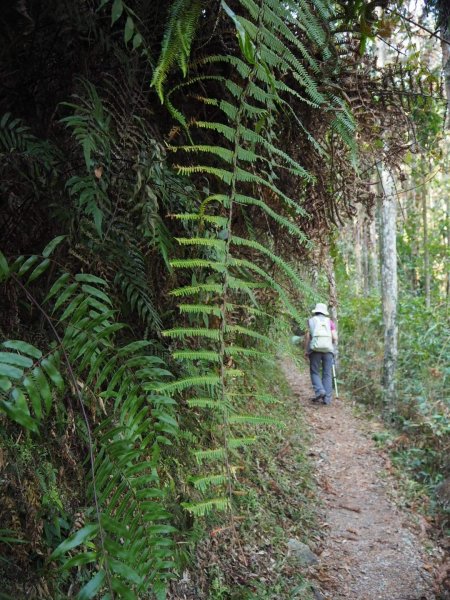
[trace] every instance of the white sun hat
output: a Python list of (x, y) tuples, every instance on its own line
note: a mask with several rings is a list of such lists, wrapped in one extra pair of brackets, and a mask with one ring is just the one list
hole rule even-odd
[(326, 304), (322, 303), (317, 303), (315, 307), (312, 312), (313, 314), (318, 313), (320, 313), (324, 315), (329, 316), (328, 310)]

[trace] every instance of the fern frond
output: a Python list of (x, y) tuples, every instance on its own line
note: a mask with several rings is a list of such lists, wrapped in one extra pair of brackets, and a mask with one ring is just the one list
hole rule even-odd
[[(66, 570), (78, 565), (93, 565), (93, 577), (80, 591), (81, 596), (91, 597), (104, 583), (110, 590), (125, 590), (127, 597), (139, 597), (164, 586), (174, 565), (172, 535), (175, 530), (168, 522), (169, 515), (161, 502), (165, 495), (160, 486), (156, 463), (160, 445), (169, 443), (177, 432), (178, 424), (172, 413), (173, 400), (162, 392), (165, 379), (171, 375), (160, 358), (147, 355), (148, 341), (137, 341), (122, 347), (116, 346), (116, 333), (124, 328), (122, 324), (114, 322), (115, 313), (105, 280), (88, 274), (78, 274), (74, 278), (64, 273), (51, 287), (46, 302), (54, 301), (55, 308), (54, 331), (62, 353), (52, 350), (46, 353), (27, 342), (12, 340), (3, 342), (0, 354), (0, 409), (15, 421), (32, 432), (38, 432), (42, 421), (52, 408), (53, 397), (62, 393), (68, 380), (81, 403), (93, 401), (99, 396), (108, 407), (108, 417), (101, 422), (92, 439), (90, 450), (93, 461), (87, 496), (95, 499), (95, 520), (63, 541), (53, 552), (51, 559), (61, 561)], [(7, 275), (17, 279), (36, 272), (36, 265), (43, 264), (36, 260), (16, 261), (17, 271), (9, 268)], [(52, 241), (42, 253), (49, 256), (58, 242)], [(0, 255), (2, 270), (6, 263)]]
[(43, 417), (48, 414), (52, 406), (52, 388), (60, 392), (64, 389), (64, 382), (60, 371), (59, 354), (55, 352), (44, 356), (38, 348), (20, 340), (8, 340), (1, 345), (6, 351), (0, 351), (0, 408), (14, 421), (33, 432), (38, 432), (39, 426)]
[(201, 502), (193, 503), (183, 503), (182, 505), (187, 511), (192, 513), (194, 516), (201, 517), (205, 516), (214, 510), (225, 511), (230, 509), (230, 500), (226, 497), (218, 497), (212, 499)]
[(220, 337), (220, 333), (218, 329), (200, 328), (176, 328), (178, 329), (166, 330), (161, 333), (166, 337), (171, 337), (179, 339), (182, 339), (186, 337), (201, 337), (214, 340), (219, 341)]
[(188, 406), (192, 408), (208, 408), (214, 411), (223, 411), (230, 407), (228, 404), (224, 402), (210, 398), (206, 398), (194, 397), (196, 398), (191, 398), (187, 400)]
[(201, 0), (175, 0), (172, 4), (169, 10), (169, 18), (165, 30), (160, 57), (157, 65), (153, 74), (151, 85), (155, 87), (161, 101), (164, 102), (164, 94), (163, 87), (169, 72), (173, 65), (177, 61), (185, 77), (187, 73), (187, 68), (190, 50), (194, 37), (198, 21), (201, 11)]
[(144, 256), (137, 246), (129, 243), (128, 252), (124, 253), (113, 251), (116, 255), (117, 273), (114, 279), (114, 283), (122, 292), (132, 310), (136, 311), (142, 321), (154, 331), (159, 331), (162, 327), (162, 322), (154, 303), (148, 282), (148, 275)]
[(224, 351), (231, 356), (247, 356), (261, 359), (266, 360), (273, 363), (273, 356), (272, 354), (260, 351), (253, 348), (247, 348), (236, 346), (228, 346)]
[(215, 261), (204, 259), (196, 259), (181, 259), (171, 260), (170, 264), (173, 268), (186, 269), (192, 269), (207, 268), (219, 272), (223, 272), (225, 265), (221, 263)]
[[(210, 484), (227, 485), (231, 500), (233, 482), (229, 458), (231, 453), (255, 442), (254, 437), (230, 437), (230, 431), (244, 425), (274, 425), (273, 419), (236, 413), (235, 401), (240, 397), (242, 407), (251, 394), (239, 396), (239, 390), (246, 387), (235, 380), (246, 374), (243, 365), (253, 359), (270, 360), (271, 355), (263, 350), (275, 345), (268, 332), (275, 315), (259, 304), (267, 297), (282, 301), (290, 314), (300, 321), (302, 317), (284, 287), (286, 278), (289, 286), (301, 292), (307, 287), (293, 266), (272, 250), (274, 243), (263, 236), (252, 223), (253, 218), (268, 217), (289, 232), (296, 241), (307, 246), (309, 242), (297, 222), (307, 216), (301, 202), (287, 194), (283, 175), (287, 173), (300, 183), (302, 192), (315, 182), (313, 175), (281, 148), (276, 139), (275, 124), (281, 110), (289, 116), (292, 100), (305, 103), (309, 108), (332, 112), (335, 119), (332, 126), (350, 146), (352, 135), (352, 125), (344, 103), (323, 91), (322, 63), (331, 57), (325, 14), (330, 15), (322, 0), (300, 0), (279, 3), (275, 0), (238, 0), (231, 6), (222, 1), (224, 11), (236, 30), (240, 52), (239, 57), (230, 53), (203, 57), (194, 64), (199, 75), (177, 87), (178, 91), (189, 88), (190, 96), (203, 104), (203, 112), (221, 113), (221, 120), (193, 120), (188, 133), (193, 137), (197, 130), (209, 130), (211, 141), (198, 143), (190, 137), (189, 144), (171, 149), (190, 157), (189, 163), (175, 166), (180, 174), (207, 180), (207, 196), (201, 203), (197, 215), (190, 211), (183, 220), (197, 222), (202, 235), (178, 239), (179, 246), (188, 248), (188, 257), (174, 259), (174, 268), (197, 270), (191, 284), (173, 291), (174, 295), (192, 297), (193, 305), (182, 304), (179, 311), (195, 326), (173, 330), (169, 336), (182, 339), (202, 336), (212, 340), (214, 348), (182, 349), (174, 355), (184, 361), (189, 377), (166, 385), (192, 390), (188, 406), (203, 410), (220, 425), (217, 434), (223, 442), (221, 446), (194, 452), (199, 464), (210, 461), (222, 463), (226, 480), (216, 474), (199, 474), (199, 491), (206, 492)], [(321, 156), (326, 157), (326, 149), (306, 128), (299, 116), (295, 115), (294, 126)], [(218, 370), (208, 398), (197, 390), (204, 385), (198, 371), (206, 369), (201, 361)], [(233, 234), (238, 205), (247, 226), (250, 239)], [(257, 315), (266, 328), (262, 332), (244, 324), (254, 321)], [(200, 514), (213, 507), (212, 500), (205, 499), (207, 508), (198, 508)], [(260, 397), (263, 403), (277, 402), (269, 394)], [(268, 266), (271, 262), (276, 268), (273, 275)], [(215, 89), (221, 90), (215, 97), (211, 91)], [(197, 155), (199, 160), (191, 161), (191, 155)]]
[(257, 439), (256, 437), (242, 437), (240, 438), (231, 438), (228, 440), (228, 444), (231, 449), (235, 449), (244, 448), (255, 443), (256, 443)]
[(227, 474), (216, 474), (214, 475), (201, 476), (191, 477), (189, 481), (195, 488), (203, 492), (205, 492), (211, 487), (225, 484), (227, 481)]
[(202, 292), (208, 292), (213, 293), (220, 294), (223, 288), (222, 284), (208, 283), (201, 283), (194, 285), (181, 287), (171, 291), (170, 294), (176, 297), (180, 297), (193, 296), (197, 295)]
[(181, 351), (175, 351), (172, 355), (175, 360), (185, 360), (194, 361), (201, 360), (215, 362), (220, 362), (221, 358), (220, 354), (217, 352), (205, 350), (193, 351), (195, 350), (183, 350)]
[(227, 219), (228, 218), (214, 215), (200, 214), (191, 214), (188, 213), (184, 214), (175, 214), (170, 216), (179, 220), (190, 221), (198, 221), (213, 224), (223, 228), (227, 225)]
[(214, 305), (187, 304), (182, 304), (177, 306), (182, 314), (199, 314), (214, 315), (220, 317), (222, 313), (220, 308)]
[(256, 331), (250, 329), (246, 327), (238, 325), (226, 325), (226, 332), (242, 334), (247, 336), (258, 340), (263, 341), (271, 346), (274, 345), (274, 341), (267, 336)]
[(56, 162), (60, 158), (60, 154), (56, 147), (52, 145), (46, 140), (42, 140), (33, 135), (29, 126), (20, 118), (16, 118), (9, 112), (3, 114), (0, 120), (0, 152), (4, 152), (9, 154), (10, 158), (14, 158), (15, 156), (24, 157), (32, 161), (32, 169), (36, 168), (38, 165), (44, 167), (44, 171), (34, 174), (41, 176), (45, 172), (50, 173)]
[(200, 450), (194, 451), (194, 455), (197, 461), (201, 465), (205, 461), (213, 461), (225, 458), (226, 452), (225, 448), (221, 447), (222, 448), (216, 448), (204, 450)]
[(220, 377), (217, 375), (199, 375), (201, 376), (196, 376), (180, 379), (174, 382), (160, 384), (157, 388), (158, 391), (171, 394), (185, 390), (194, 387), (204, 387), (212, 389), (220, 383)]
[(13, 118), (11, 113), (8, 112), (3, 114), (0, 123), (0, 148), (11, 152), (15, 150), (20, 151), (27, 150), (31, 142), (34, 142), (36, 138), (30, 133), (30, 128), (23, 123), (21, 119), (17, 118)]
[(194, 238), (175, 238), (177, 242), (181, 245), (187, 246), (191, 245), (196, 246), (204, 246), (217, 248), (218, 250), (225, 251), (225, 243), (223, 240), (211, 238), (200, 238), (196, 237)]

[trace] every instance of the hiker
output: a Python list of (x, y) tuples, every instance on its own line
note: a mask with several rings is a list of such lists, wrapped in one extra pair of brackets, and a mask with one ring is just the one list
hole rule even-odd
[(310, 365), (310, 373), (312, 385), (315, 393), (314, 402), (320, 402), (327, 405), (331, 403), (332, 397), (332, 370), (334, 358), (334, 348), (333, 344), (337, 344), (337, 335), (336, 326), (329, 316), (327, 306), (323, 303), (317, 303), (313, 311), (313, 317), (308, 320), (308, 329), (305, 336), (305, 358), (309, 359)]

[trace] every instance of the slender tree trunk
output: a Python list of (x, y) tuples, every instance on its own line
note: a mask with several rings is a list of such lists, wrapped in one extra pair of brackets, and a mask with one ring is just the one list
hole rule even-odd
[[(447, 102), (446, 117), (446, 128), (450, 130), (450, 8), (442, 2), (440, 15), (441, 27), (441, 36), (442, 62)], [(446, 153), (446, 171), (447, 175), (446, 180), (446, 216), (447, 238), (447, 251), (448, 249), (447, 262), (446, 296), (448, 302), (450, 299), (450, 199), (448, 187), (448, 160), (449, 144), (447, 143), (444, 150)]]
[(448, 303), (450, 300), (450, 191), (447, 191), (446, 198), (446, 223), (447, 243), (446, 271), (447, 269), (446, 277), (446, 298)]
[(424, 262), (423, 260), (424, 278), (425, 306), (429, 309), (431, 304), (430, 293), (430, 268), (429, 251), (428, 228), (427, 201), (427, 191), (424, 185), (421, 190), (422, 221), (423, 231), (423, 250)]
[(397, 283), (396, 221), (397, 211), (397, 201), (393, 176), (387, 169), (381, 166), (379, 174), (383, 193), (380, 210), (381, 264), (382, 297), (384, 332), (384, 351), (383, 374), (384, 401), (388, 405), (392, 404), (396, 395), (396, 369), (398, 348), (397, 347), (398, 330), (397, 321), (397, 298), (398, 294)]
[[(384, 338), (383, 386), (385, 409), (389, 410), (396, 398), (396, 372), (398, 349), (397, 303), (398, 297), (397, 274), (396, 224), (397, 218), (397, 197), (393, 175), (384, 165), (380, 165), (378, 169), (382, 193), (380, 212), (380, 232), (381, 266), (382, 295)], [(378, 47), (378, 57), (381, 68), (385, 67), (385, 58), (386, 47), (382, 42)]]
[(366, 298), (369, 294), (370, 289), (369, 276), (369, 224), (366, 216), (364, 216), (362, 222), (362, 264), (363, 286), (363, 293)]
[[(419, 287), (418, 272), (417, 274), (418, 256), (419, 252), (417, 236), (413, 233), (411, 240), (411, 287), (414, 293), (416, 293)], [(411, 185), (414, 189), (412, 191), (410, 200), (411, 204), (410, 219), (411, 220), (410, 227), (413, 232), (417, 231), (417, 216), (418, 212), (417, 201), (417, 192), (415, 188), (416, 181), (413, 177), (411, 180)]]
[(441, 30), (441, 36), (442, 62), (444, 79), (444, 83), (447, 101), (446, 118), (445, 128), (450, 129), (450, 44), (450, 9), (443, 6), (441, 10), (440, 20), (442, 21)]
[(317, 288), (319, 279), (319, 275), (320, 253), (319, 247), (317, 244), (312, 251), (312, 258), (310, 266), (310, 273), (312, 285), (315, 288)]
[(372, 219), (368, 226), (368, 245), (369, 267), (369, 289), (371, 293), (376, 293), (379, 289), (379, 265), (378, 260), (377, 237), (376, 219)]
[(355, 268), (355, 283), (356, 293), (360, 294), (363, 288), (363, 261), (362, 252), (363, 242), (362, 240), (363, 230), (361, 212), (361, 206), (358, 206), (356, 217), (354, 224), (354, 239), (355, 241), (354, 246)]
[[(336, 279), (335, 275), (334, 262), (332, 256), (328, 254), (325, 261), (325, 268), (328, 281), (329, 291), (329, 309), (331, 317), (335, 324), (338, 330), (338, 301)], [(336, 368), (340, 367), (339, 366), (339, 343), (336, 344), (335, 360)]]

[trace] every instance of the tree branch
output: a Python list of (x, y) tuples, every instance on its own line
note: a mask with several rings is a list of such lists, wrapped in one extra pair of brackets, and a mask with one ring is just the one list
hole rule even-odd
[(444, 38), (423, 25), (406, 16), (402, 14), (397, 11), (387, 8), (386, 7), (386, 12), (397, 16), (409, 23), (430, 34), (430, 36), (440, 40), (442, 42), (450, 46), (450, 42)]

